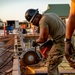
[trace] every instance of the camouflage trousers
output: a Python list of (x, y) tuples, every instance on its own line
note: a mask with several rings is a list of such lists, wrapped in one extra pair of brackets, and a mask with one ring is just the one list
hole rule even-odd
[(48, 65), (48, 75), (61, 75), (59, 73), (58, 66), (62, 61), (64, 54), (64, 49), (65, 45), (64, 47), (64, 41), (63, 43), (61, 42), (57, 43), (54, 43), (54, 44), (50, 50), (48, 54), (48, 59), (47, 57)]

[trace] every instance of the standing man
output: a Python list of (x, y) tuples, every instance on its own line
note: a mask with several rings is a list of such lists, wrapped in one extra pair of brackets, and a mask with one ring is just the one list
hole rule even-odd
[(33, 46), (34, 46), (38, 43), (43, 43), (48, 40), (48, 35), (50, 35), (53, 40), (53, 45), (49, 52), (48, 57), (48, 59), (47, 59), (49, 63), (48, 66), (48, 75), (59, 75), (58, 66), (62, 61), (64, 52), (64, 44), (65, 30), (65, 25), (61, 19), (55, 14), (54, 13), (40, 14), (38, 10), (39, 9), (28, 9), (25, 14), (25, 19), (26, 17), (27, 21), (31, 22), (33, 25), (41, 27), (40, 28), (40, 31), (39, 35), (40, 33), (38, 40), (37, 38), (35, 42), (33, 42)]
[(65, 45), (65, 54), (67, 58), (70, 54), (71, 52), (71, 45), (72, 47), (71, 41), (72, 35), (74, 31), (75, 27), (75, 0), (71, 0), (71, 4), (69, 16), (68, 22), (66, 26), (66, 32)]

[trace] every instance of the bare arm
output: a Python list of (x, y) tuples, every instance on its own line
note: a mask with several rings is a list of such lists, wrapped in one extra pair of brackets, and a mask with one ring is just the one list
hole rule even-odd
[(47, 28), (40, 28), (40, 33), (39, 37), (36, 41), (37, 43), (41, 43), (45, 42), (48, 38), (49, 33), (49, 29)]
[(75, 3), (73, 2), (71, 2), (71, 6), (70, 11), (69, 18), (68, 22), (66, 26), (66, 38), (71, 39), (71, 37), (74, 31), (75, 27)]

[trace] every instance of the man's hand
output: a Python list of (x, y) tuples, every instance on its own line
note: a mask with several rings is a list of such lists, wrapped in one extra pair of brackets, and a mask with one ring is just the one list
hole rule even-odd
[(71, 41), (66, 41), (65, 44), (65, 56), (69, 57), (67, 56), (72, 55), (73, 45), (72, 47)]
[(38, 45), (35, 40), (34, 42), (33, 40), (32, 45), (34, 47), (38, 46)]
[(74, 62), (75, 64), (74, 59), (75, 53), (73, 45), (72, 46), (71, 42), (65, 42), (65, 56), (67, 60), (68, 61), (70, 66), (75, 69), (75, 65)]

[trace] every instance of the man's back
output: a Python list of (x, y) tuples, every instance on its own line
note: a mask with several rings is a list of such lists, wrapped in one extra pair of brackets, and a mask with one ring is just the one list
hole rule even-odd
[(52, 37), (53, 39), (57, 39), (65, 34), (65, 25), (61, 19), (55, 14), (51, 13), (46, 13), (48, 14), (44, 14), (41, 19), (40, 22), (40, 27), (45, 27), (49, 28), (49, 33)]

